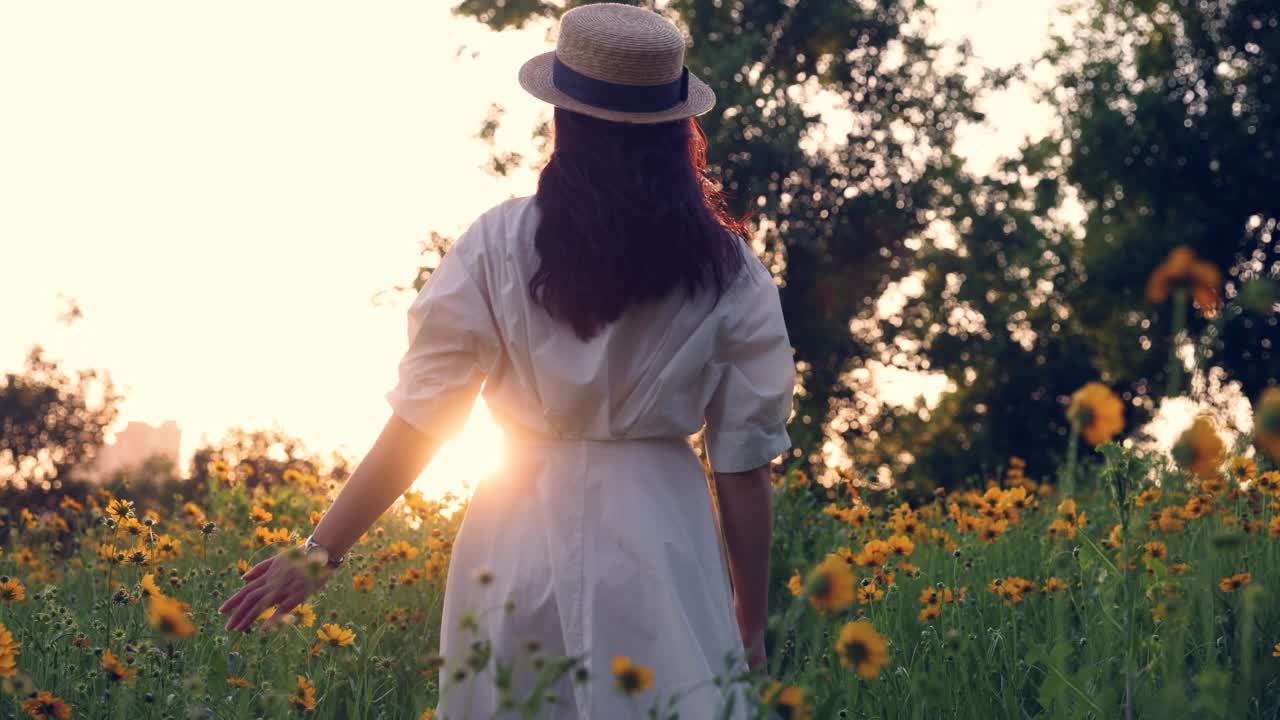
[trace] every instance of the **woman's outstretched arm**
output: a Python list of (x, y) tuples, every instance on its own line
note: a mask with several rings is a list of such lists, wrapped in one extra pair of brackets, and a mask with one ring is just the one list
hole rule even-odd
[(768, 614), (768, 587), (772, 525), (772, 493), (770, 467), (766, 465), (751, 470), (740, 472), (715, 473), (716, 489), (734, 589), (736, 614), (750, 666), (754, 668), (764, 667), (765, 659), (763, 636)]
[(410, 486), (421, 473), (439, 446), (438, 440), (422, 432), (392, 413), (376, 441), (343, 486), (340, 492), (313, 531), (314, 541), (335, 553), (345, 553)]
[[(344, 554), (412, 483), (429, 461), (439, 444), (438, 440), (420, 431), (393, 413), (372, 447), (357, 467), (313, 531), (315, 541), (336, 554)], [(221, 605), (218, 612), (231, 614), (224, 629), (247, 631), (264, 610), (275, 605), (276, 613), (262, 624), (265, 630), (277, 623), (292, 609), (321, 587), (332, 573), (320, 564), (312, 566), (320, 571), (314, 573), (289, 560), (291, 548), (259, 563), (241, 577), (247, 583)]]

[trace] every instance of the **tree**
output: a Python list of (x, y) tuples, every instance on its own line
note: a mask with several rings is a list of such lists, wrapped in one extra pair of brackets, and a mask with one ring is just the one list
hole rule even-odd
[[(891, 347), (912, 347), (899, 365), (944, 369), (955, 387), (933, 411), (889, 411), (878, 418), (876, 443), (863, 447), (867, 461), (890, 464), (907, 482), (943, 482), (986, 473), (1014, 454), (1030, 459), (1030, 468), (1048, 468), (1065, 450), (1067, 395), (1091, 379), (1113, 386), (1126, 401), (1129, 428), (1144, 424), (1172, 385), (1166, 372), (1171, 344), (1198, 337), (1201, 369), (1238, 382), (1252, 399), (1280, 373), (1280, 360), (1274, 352), (1277, 318), (1274, 296), (1264, 289), (1211, 319), (1199, 312), (1188, 315), (1188, 335), (1176, 337), (1170, 303), (1150, 304), (1145, 296), (1148, 277), (1175, 247), (1185, 245), (1226, 271), (1225, 298), (1238, 301), (1246, 283), (1280, 276), (1276, 231), (1280, 216), (1280, 170), (1275, 161), (1280, 125), (1280, 5), (1244, 0), (1213, 3), (1095, 1), (1088, 6), (1070, 41), (1062, 40), (1045, 56), (1056, 67), (1058, 78), (1043, 94), (1060, 111), (1060, 125), (1048, 137), (1028, 144), (990, 178), (965, 179), (951, 189), (955, 207), (945, 217), (955, 236), (926, 240), (917, 261), (923, 277), (922, 292), (881, 325), (883, 354)], [(1080, 228), (1064, 223), (1060, 210), (1068, 191), (1080, 199), (1086, 216)]]
[(64, 372), (59, 361), (46, 359), (42, 346), (36, 345), (29, 351), (22, 373), (6, 373), (0, 383), (0, 484), (25, 488), (33, 484), (48, 489), (61, 485), (60, 478), (70, 469), (91, 458), (104, 442), (106, 429), (116, 420), (121, 396), (116, 393), (109, 374), (100, 370), (79, 370), (74, 378)]
[[(798, 448), (819, 448), (827, 421), (853, 395), (848, 373), (874, 357), (868, 340), (851, 332), (851, 321), (874, 316), (876, 299), (909, 268), (907, 242), (934, 219), (938, 183), (953, 175), (957, 166), (951, 151), (957, 125), (982, 118), (972, 105), (978, 88), (964, 77), (970, 56), (968, 47), (959, 47), (952, 68), (942, 62), (942, 48), (926, 40), (931, 14), (923, 0), (885, 0), (857, 3), (691, 0), (670, 0), (659, 9), (693, 38), (685, 63), (717, 93), (717, 108), (699, 119), (709, 138), (708, 164), (724, 186), (735, 214), (756, 213), (752, 226), (757, 250), (782, 281), (781, 295), (804, 392), (798, 396), (791, 434)], [(463, 0), (454, 10), (499, 30), (558, 16), (581, 1), (562, 4), (535, 0)]]
[(915, 261), (920, 280), (919, 292), (904, 302), (901, 310), (879, 320), (877, 351), (900, 369), (945, 372), (950, 386), (935, 408), (861, 409), (872, 430), (856, 444), (858, 458), (868, 465), (887, 465), (908, 490), (955, 485), (971, 478), (990, 477), (1014, 455), (1027, 460), (1032, 474), (1059, 463), (1070, 427), (1065, 416), (1066, 398), (1087, 381), (1099, 379), (1087, 333), (1066, 301), (1082, 280), (1073, 267), (1082, 243), (1080, 234), (1049, 210), (1058, 202), (1056, 187), (1062, 169), (1044, 143), (1033, 143), (989, 177), (973, 178), (958, 172), (956, 182), (946, 188), (954, 203), (942, 213), (945, 231), (924, 234)]
[(224, 464), (230, 481), (250, 488), (263, 485), (269, 488), (283, 483), (287, 469), (314, 476), (323, 475), (339, 485), (351, 474), (347, 459), (336, 452), (328, 460), (308, 449), (302, 441), (279, 430), (248, 430), (234, 428), (227, 431), (219, 442), (203, 445), (192, 454), (190, 479), (198, 487), (204, 487), (214, 472), (213, 465), (218, 462)]
[[(1064, 180), (1076, 187), (1087, 210), (1079, 262), (1083, 278), (1068, 300), (1090, 334), (1090, 348), (1101, 369), (1140, 395), (1148, 408), (1169, 383), (1164, 371), (1174, 328), (1171, 304), (1148, 305), (1143, 295), (1148, 274), (1177, 246), (1184, 245), (1225, 271), (1225, 297), (1235, 299), (1248, 279), (1280, 277), (1280, 156), (1280, 6), (1268, 0), (1223, 0), (1219, 2), (1128, 2), (1096, 0), (1091, 22), (1078, 28), (1071, 43), (1062, 42), (1050, 56), (1059, 69), (1059, 90), (1052, 94), (1064, 121), (1055, 138), (1064, 159)], [(1211, 321), (1198, 312), (1189, 314), (1191, 337), (1204, 337), (1203, 360), (1220, 367), (1253, 398), (1280, 374), (1276, 305), (1257, 313), (1233, 312)]]

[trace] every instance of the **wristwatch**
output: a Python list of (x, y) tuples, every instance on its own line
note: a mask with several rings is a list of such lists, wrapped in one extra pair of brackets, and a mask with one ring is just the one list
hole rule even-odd
[(327, 558), (325, 565), (330, 568), (336, 568), (340, 566), (345, 559), (345, 555), (336, 555), (328, 550), (329, 549), (314, 541), (313, 536), (308, 536), (304, 544), (303, 549), (308, 556), (316, 549), (323, 550)]

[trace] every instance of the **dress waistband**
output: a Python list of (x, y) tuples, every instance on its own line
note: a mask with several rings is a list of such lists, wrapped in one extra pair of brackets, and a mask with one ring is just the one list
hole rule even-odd
[(532, 430), (521, 426), (509, 425), (502, 427), (505, 442), (526, 445), (550, 445), (584, 443), (603, 443), (612, 444), (635, 443), (676, 443), (689, 445), (689, 437), (682, 435), (630, 437), (606, 437), (577, 435), (566, 433), (546, 433)]

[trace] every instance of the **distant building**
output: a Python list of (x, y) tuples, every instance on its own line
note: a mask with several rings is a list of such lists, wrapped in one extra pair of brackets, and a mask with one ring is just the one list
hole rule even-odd
[(116, 434), (115, 441), (99, 450), (93, 461), (83, 468), (80, 474), (89, 479), (100, 481), (109, 478), (116, 470), (135, 466), (151, 456), (160, 455), (171, 459), (177, 468), (179, 459), (181, 432), (176, 422), (171, 420), (157, 426), (131, 420), (122, 431)]

